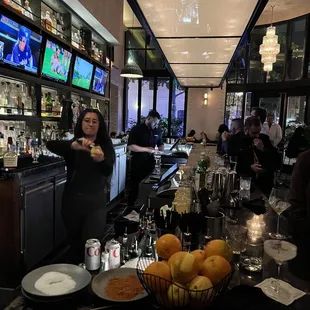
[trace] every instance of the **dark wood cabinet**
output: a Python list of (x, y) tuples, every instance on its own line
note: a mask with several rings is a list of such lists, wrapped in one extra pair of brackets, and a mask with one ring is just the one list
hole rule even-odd
[(21, 231), (24, 259), (24, 265), (27, 271), (37, 264), (53, 250), (54, 244), (54, 184), (53, 179), (48, 179), (39, 183), (26, 187), (21, 190), (23, 197), (22, 213), (24, 214), (23, 219), (23, 224), (21, 221), (21, 227), (23, 227), (23, 231)]
[(61, 213), (62, 201), (62, 197), (66, 182), (66, 173), (63, 174), (55, 178), (54, 197), (54, 229), (55, 227), (54, 237), (55, 247), (59, 246), (61, 244), (65, 241), (66, 237), (66, 231), (62, 218)]

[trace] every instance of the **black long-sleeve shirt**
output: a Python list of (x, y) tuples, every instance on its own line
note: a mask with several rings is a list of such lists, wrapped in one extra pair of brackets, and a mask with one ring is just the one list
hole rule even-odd
[[(90, 156), (90, 152), (79, 150), (76, 151), (71, 149), (71, 145), (73, 141), (49, 141), (47, 144), (47, 148), (52, 152), (64, 158), (67, 168), (67, 189), (73, 190), (79, 192), (91, 193), (95, 194), (103, 190), (105, 186), (107, 177), (111, 175), (113, 171), (113, 158), (109, 158), (109, 154), (105, 152), (105, 158), (103, 162), (98, 163)], [(104, 153), (105, 147), (101, 146)]]

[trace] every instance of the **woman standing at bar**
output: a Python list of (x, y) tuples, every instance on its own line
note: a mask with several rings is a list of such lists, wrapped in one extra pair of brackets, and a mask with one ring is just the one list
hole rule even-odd
[(46, 146), (50, 151), (64, 158), (67, 168), (67, 181), (63, 195), (62, 202), (62, 216), (68, 235), (69, 240), (72, 250), (72, 254), (75, 259), (80, 261), (83, 256), (83, 249), (85, 241), (90, 238), (95, 238), (102, 239), (104, 232), (106, 217), (106, 192), (105, 190), (107, 179), (112, 173), (115, 160), (115, 152), (103, 118), (98, 110), (90, 109), (85, 109), (80, 115), (75, 128), (74, 139), (70, 141), (49, 141)]

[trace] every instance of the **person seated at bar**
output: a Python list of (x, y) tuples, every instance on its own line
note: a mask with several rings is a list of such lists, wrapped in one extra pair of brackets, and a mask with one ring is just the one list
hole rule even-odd
[(211, 142), (211, 140), (210, 140), (205, 132), (201, 132), (200, 136), (201, 136), (200, 144), (201, 142), (206, 143)]
[(308, 150), (299, 155), (293, 171), (290, 188), (290, 199), (291, 207), (286, 211), (285, 215), (287, 215), (289, 227), (289, 233), (293, 239), (293, 243), (297, 245), (298, 249), (298, 254), (296, 258), (289, 262), (289, 270), (295, 275), (310, 282), (310, 268), (309, 264), (310, 258), (310, 184), (310, 150)]
[(110, 135), (111, 140), (112, 139), (116, 139), (116, 137), (117, 133), (115, 132), (111, 132)]
[(228, 156), (237, 156), (240, 151), (241, 143), (242, 140), (245, 134), (244, 133), (244, 124), (242, 119), (241, 118), (237, 118), (232, 120), (231, 125), (231, 133), (227, 139), (224, 138), (226, 137), (222, 137), (223, 141), (223, 147), (225, 150), (225, 144), (227, 144), (227, 147), (226, 152)]
[(197, 140), (195, 136), (196, 132), (193, 128), (188, 134), (186, 138), (187, 138), (188, 141), (192, 140), (190, 141), (192, 142), (196, 142)]
[(308, 149), (309, 149), (310, 146), (308, 142), (304, 136), (304, 128), (302, 127), (297, 127), (294, 133), (290, 139), (288, 145), (286, 155), (289, 158), (297, 158), (299, 154)]
[(241, 175), (246, 175), (252, 177), (252, 180), (264, 194), (269, 195), (273, 186), (275, 166), (277, 155), (276, 148), (272, 145), (268, 136), (264, 134), (261, 134), (261, 123), (259, 117), (251, 116), (245, 120), (245, 135), (242, 139), (240, 145), (240, 151), (238, 154), (237, 172)]
[(267, 113), (266, 109), (265, 109), (258, 107), (253, 107), (251, 111), (251, 116), (254, 116), (259, 117), (261, 124), (261, 134), (269, 135), (268, 134), (269, 129), (267, 124), (265, 122), (267, 117)]
[(130, 181), (130, 192), (128, 198), (128, 207), (134, 207), (135, 203), (138, 196), (139, 184), (142, 180), (154, 170), (155, 164), (155, 160), (153, 154), (155, 150), (154, 147), (154, 138), (153, 131), (156, 127), (160, 119), (160, 116), (158, 112), (154, 110), (150, 110), (149, 114), (144, 122), (133, 127), (130, 132), (128, 142), (128, 148), (131, 152)]
[(227, 137), (227, 136), (229, 133), (229, 129), (227, 125), (225, 124), (221, 124), (218, 129), (217, 138), (216, 136), (217, 144), (217, 153), (222, 154), (226, 154), (225, 145), (222, 145), (223, 137)]
[(115, 161), (115, 152), (104, 121), (103, 117), (99, 111), (95, 109), (84, 109), (78, 118), (74, 132), (74, 139), (69, 141), (51, 141), (47, 142), (47, 147), (51, 152), (64, 158), (67, 168), (67, 182), (63, 194), (61, 211), (64, 224), (66, 228), (72, 252), (72, 259), (77, 262), (81, 262), (84, 256), (84, 245), (86, 240), (92, 238), (102, 239), (104, 235), (106, 216), (106, 192), (107, 178), (112, 174)]

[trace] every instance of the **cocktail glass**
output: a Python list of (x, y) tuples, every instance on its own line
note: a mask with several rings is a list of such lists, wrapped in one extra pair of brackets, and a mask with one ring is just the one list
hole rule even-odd
[(271, 233), (269, 234), (272, 239), (286, 239), (285, 235), (279, 233), (280, 219), (280, 215), (286, 210), (290, 207), (290, 203), (288, 201), (289, 191), (286, 189), (279, 189), (273, 188), (269, 198), (269, 203), (273, 209), (277, 214), (277, 229), (276, 233)]
[(277, 265), (277, 279), (273, 281), (268, 285), (262, 287), (263, 292), (268, 296), (275, 298), (277, 300), (286, 300), (290, 299), (290, 292), (286, 290), (282, 285), (281, 287), (281, 282), (279, 281), (281, 269), (282, 264), (287, 261), (291, 260), (295, 258), (297, 254), (297, 247), (293, 244), (289, 242), (281, 240), (268, 240), (264, 242), (264, 250), (267, 255), (274, 259)]

